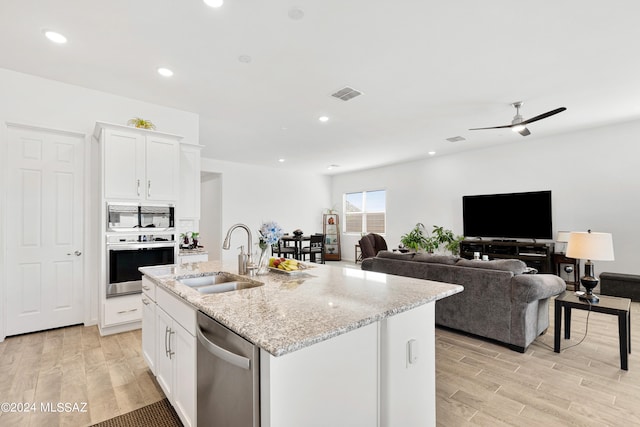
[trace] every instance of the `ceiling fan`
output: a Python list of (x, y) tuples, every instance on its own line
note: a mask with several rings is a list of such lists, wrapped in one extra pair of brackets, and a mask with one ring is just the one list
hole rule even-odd
[(516, 108), (516, 114), (511, 123), (512, 124), (499, 126), (468, 129), (471, 130), (481, 130), (492, 129), (511, 128), (512, 131), (517, 132), (524, 136), (530, 135), (530, 131), (527, 129), (526, 125), (549, 117), (559, 113), (565, 111), (566, 107), (561, 107), (547, 112), (526, 120), (525, 121), (519, 111), (524, 102), (520, 101), (521, 102), (515, 102), (511, 105)]

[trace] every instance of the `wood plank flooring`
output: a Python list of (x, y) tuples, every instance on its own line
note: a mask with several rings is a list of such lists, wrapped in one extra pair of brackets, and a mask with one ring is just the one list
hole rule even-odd
[[(69, 327), (12, 337), (0, 343), (0, 402), (36, 404), (34, 410), (20, 413), (0, 411), (0, 427), (14, 426), (87, 426), (129, 412), (162, 399), (164, 395), (149, 370), (141, 355), (141, 330), (101, 337), (96, 326), (73, 326)], [(57, 411), (58, 403), (70, 405)]]
[[(574, 347), (584, 335), (587, 312), (573, 310), (572, 340), (562, 342), (563, 353), (553, 353), (553, 328), (533, 343), (524, 355), (496, 344), (444, 329), (436, 329), (436, 385), (437, 425), (442, 426), (619, 426), (640, 425), (640, 357), (633, 353), (629, 355), (629, 371), (619, 370), (617, 317), (596, 313), (590, 313), (588, 334), (584, 342)], [(0, 413), (0, 426), (86, 426), (130, 411), (162, 399), (163, 394), (141, 356), (141, 336), (139, 330), (100, 338), (97, 327), (74, 326), (65, 328), (8, 338), (0, 346), (0, 402), (37, 403), (37, 411), (30, 413)], [(49, 402), (87, 403), (86, 412), (42, 412), (40, 405)], [(637, 352), (640, 341), (640, 303), (632, 303), (632, 350)]]
[(640, 342), (640, 303), (632, 303), (631, 315), (632, 352), (629, 356), (629, 371), (620, 370), (617, 316), (590, 312), (587, 338), (579, 344), (585, 333), (587, 311), (572, 310), (571, 339), (561, 341), (561, 353), (553, 353), (553, 301), (550, 305), (550, 329), (535, 341), (523, 355), (496, 344), (444, 329), (436, 329), (436, 362), (437, 424), (441, 426), (619, 426), (640, 425), (640, 358), (637, 353)]

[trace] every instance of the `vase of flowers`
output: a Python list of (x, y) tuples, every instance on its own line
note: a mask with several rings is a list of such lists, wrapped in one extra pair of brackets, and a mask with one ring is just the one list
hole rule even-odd
[(260, 237), (258, 244), (261, 250), (259, 258), (257, 274), (261, 275), (269, 273), (269, 256), (268, 249), (273, 245), (277, 243), (284, 234), (282, 228), (275, 222), (272, 221), (263, 223), (259, 230)]

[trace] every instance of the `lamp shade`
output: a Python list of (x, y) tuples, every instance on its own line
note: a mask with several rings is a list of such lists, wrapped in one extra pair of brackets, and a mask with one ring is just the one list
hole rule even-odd
[(569, 241), (570, 233), (572, 232), (568, 231), (558, 231), (556, 239), (557, 242), (566, 243)]
[(614, 253), (611, 233), (585, 232), (571, 232), (569, 238), (567, 247), (566, 256), (571, 258), (593, 260), (610, 261), (614, 260)]

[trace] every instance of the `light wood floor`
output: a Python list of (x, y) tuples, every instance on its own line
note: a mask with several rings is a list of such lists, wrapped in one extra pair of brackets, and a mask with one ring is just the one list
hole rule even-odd
[[(27, 403), (36, 405), (35, 412), (23, 413), (9, 413), (0, 411), (0, 426), (85, 426), (126, 413), (164, 398), (163, 394), (141, 356), (141, 330), (101, 337), (96, 326), (74, 326), (64, 328), (7, 338), (0, 346), (0, 402)], [(58, 402), (72, 405), (86, 403), (86, 412), (64, 412), (51, 412), (50, 403), (56, 409)]]
[(536, 340), (523, 355), (501, 346), (446, 330), (436, 329), (436, 348), (437, 422), (439, 426), (504, 426), (621, 426), (640, 425), (640, 307), (640, 303), (632, 303), (631, 312), (632, 353), (629, 357), (629, 371), (620, 370), (617, 316), (590, 312), (587, 337), (582, 343), (572, 348), (568, 347), (579, 342), (584, 335), (587, 311), (572, 310), (571, 340), (561, 340), (562, 353), (553, 353), (553, 303), (551, 303), (550, 317), (551, 325), (547, 333)]
[[(629, 357), (629, 371), (619, 370), (617, 317), (591, 312), (587, 337), (584, 342), (559, 354), (553, 352), (553, 329), (533, 343), (524, 355), (496, 344), (443, 329), (436, 329), (436, 384), (437, 424), (445, 427), (474, 425), (495, 426), (619, 426), (640, 425), (640, 357), (632, 353)], [(38, 405), (37, 412), (26, 414), (0, 413), (0, 426), (86, 426), (130, 411), (159, 400), (164, 396), (142, 358), (140, 330), (100, 338), (96, 327), (76, 326), (9, 338), (0, 344), (0, 402), (26, 402), (40, 404), (44, 402), (87, 402), (87, 413), (42, 413)], [(573, 310), (572, 340), (562, 342), (562, 348), (578, 343), (584, 334), (586, 311)], [(640, 303), (632, 303), (632, 348), (635, 352), (640, 342)]]

